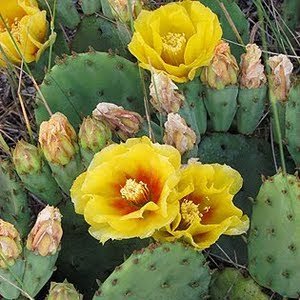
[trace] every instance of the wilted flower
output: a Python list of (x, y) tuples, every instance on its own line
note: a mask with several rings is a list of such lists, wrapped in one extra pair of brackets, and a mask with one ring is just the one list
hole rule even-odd
[(106, 123), (102, 122), (91, 117), (86, 117), (83, 121), (78, 134), (79, 142), (80, 146), (84, 149), (88, 149), (95, 153), (99, 151), (105, 147), (105, 146), (111, 142), (112, 135), (111, 131)]
[(153, 11), (142, 10), (134, 24), (135, 31), (132, 39), (128, 47), (130, 51), (139, 61), (141, 67), (150, 70), (153, 68), (158, 71), (164, 71), (174, 82), (185, 82), (194, 78), (197, 70), (201, 67), (209, 64), (213, 56), (215, 48), (221, 39), (222, 31), (218, 18), (213, 12), (198, 1), (184, 1), (167, 4)]
[(274, 56), (270, 58), (269, 57), (268, 63), (271, 68), (272, 72), (270, 76), (270, 89), (271, 91), (274, 95), (277, 100), (281, 101), (285, 101), (287, 98), (289, 91), (291, 82), (290, 79), (293, 69), (293, 65), (289, 59), (286, 55), (280, 54), (281, 55)]
[(174, 113), (178, 112), (185, 99), (183, 95), (178, 89), (178, 88), (170, 78), (162, 72), (157, 72), (153, 71), (150, 88), (150, 94), (152, 98), (150, 100), (151, 103), (157, 111), (161, 112), (170, 113)]
[(17, 258), (19, 257), (22, 251), (20, 235), (13, 225), (0, 219), (0, 268), (4, 268), (5, 270), (8, 266), (12, 266)]
[[(108, 0), (109, 3), (111, 8), (112, 13), (116, 19), (117, 19), (123, 22), (129, 22), (131, 18), (131, 14), (134, 19), (138, 16), (142, 8), (142, 4), (141, 0)], [(128, 4), (130, 3), (131, 5), (131, 9), (129, 10)]]
[(50, 121), (45, 121), (40, 125), (39, 140), (41, 147), (47, 161), (58, 164), (63, 165), (68, 164), (70, 160), (74, 157), (78, 150), (77, 139), (76, 133), (74, 129), (65, 116), (58, 112), (51, 116)]
[(237, 82), (239, 68), (235, 58), (231, 53), (230, 48), (228, 43), (221, 41), (221, 43), (216, 47), (213, 59), (208, 67), (204, 67), (201, 74), (201, 78), (202, 82), (206, 83), (209, 87), (217, 89), (222, 89), (227, 86), (236, 84)]
[[(23, 0), (11, 0), (3, 1), (0, 2), (0, 13), (5, 22), (5, 23), (0, 19), (0, 44), (1, 48), (0, 55), (0, 66), (6, 66), (6, 61), (5, 57), (14, 64), (20, 64), (22, 60), (22, 56), (27, 63), (37, 61), (42, 53), (49, 44), (49, 39), (47, 42), (48, 23), (46, 19), (46, 11), (40, 11), (36, 0), (25, 1)], [(11, 34), (16, 44), (22, 55), (20, 55), (9, 33)]]
[(51, 206), (46, 206), (39, 214), (35, 224), (28, 236), (27, 241), (27, 249), (36, 253), (42, 256), (54, 255), (57, 252), (63, 233), (61, 225), (61, 215), (58, 208), (55, 208)]
[(192, 150), (196, 143), (197, 138), (195, 133), (192, 129), (188, 127), (184, 119), (178, 114), (170, 113), (168, 116), (167, 122), (165, 124), (165, 132), (163, 140), (166, 144), (174, 146), (178, 151), (182, 154), (190, 150)]
[(114, 131), (119, 135), (121, 139), (125, 140), (128, 138), (132, 137), (139, 131), (141, 124), (143, 120), (141, 116), (138, 113), (126, 110), (122, 106), (118, 106), (112, 103), (101, 102), (97, 106), (93, 113), (93, 117), (99, 120), (107, 123), (113, 131)]
[(248, 44), (246, 47), (246, 53), (241, 56), (241, 64), (240, 66), (241, 70), (240, 79), (240, 83), (241, 87), (250, 89), (259, 88), (266, 83), (266, 76), (264, 72), (264, 67), (261, 61), (262, 50), (255, 44)]
[(136, 237), (144, 238), (152, 235), (154, 231), (170, 223), (175, 217), (179, 208), (179, 199), (175, 187), (179, 181), (180, 155), (176, 149), (166, 145), (154, 144), (146, 137), (129, 139), (124, 143), (110, 145), (95, 155), (87, 171), (79, 176), (75, 181), (71, 189), (71, 197), (75, 207), (75, 211), (79, 214), (83, 214), (86, 221), (90, 226), (89, 233), (103, 243), (110, 239), (126, 239)]
[(37, 172), (41, 170), (42, 166), (42, 160), (41, 155), (38, 148), (35, 146), (23, 140), (19, 140), (21, 141), (18, 141), (15, 148), (13, 152), (13, 160), (16, 170), (18, 174), (32, 174)]
[(80, 300), (83, 298), (82, 295), (77, 292), (73, 285), (74, 284), (69, 283), (65, 280), (63, 283), (59, 283), (51, 282), (49, 294), (46, 300)]
[(216, 164), (211, 165), (194, 162), (190, 164), (183, 169), (181, 179), (178, 186), (178, 191), (182, 196), (180, 203), (180, 210), (175, 220), (154, 235), (155, 239), (163, 241), (173, 241), (178, 239), (182, 239), (200, 250), (207, 248), (218, 240), (222, 234), (231, 235), (237, 235), (247, 232), (249, 225), (249, 219), (242, 211), (233, 204), (232, 199), (242, 186), (242, 179), (239, 173), (228, 166)]

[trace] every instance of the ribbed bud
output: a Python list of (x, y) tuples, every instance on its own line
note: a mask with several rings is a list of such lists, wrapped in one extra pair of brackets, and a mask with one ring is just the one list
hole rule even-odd
[(36, 253), (42, 256), (54, 255), (57, 251), (59, 247), (63, 232), (61, 225), (61, 215), (58, 208), (55, 208), (51, 206), (46, 206), (39, 214), (35, 224), (28, 236), (27, 241), (27, 249)]
[(95, 153), (103, 149), (107, 145), (111, 143), (112, 135), (111, 131), (107, 124), (103, 122), (91, 117), (86, 117), (83, 121), (80, 128), (78, 136), (80, 146), (84, 149), (88, 149)]
[(22, 251), (20, 235), (13, 225), (0, 219), (0, 268), (6, 269), (7, 268), (15, 263), (15, 261), (20, 255)]
[(42, 122), (40, 127), (39, 138), (39, 142), (46, 159), (50, 162), (55, 164), (64, 165), (68, 164), (78, 151), (77, 138), (75, 130), (64, 115), (58, 112), (51, 116), (50, 120)]
[(167, 122), (164, 124), (165, 128), (165, 131), (163, 139), (166, 144), (174, 146), (181, 154), (183, 154), (188, 151), (193, 149), (193, 148), (196, 143), (196, 134), (192, 129), (188, 127), (184, 119), (178, 114), (170, 113), (167, 118)]
[[(112, 13), (115, 18), (116, 19), (122, 22), (130, 22), (131, 16), (132, 15), (135, 20), (142, 8), (142, 2), (139, 0), (130, 0), (130, 2), (126, 0), (108, 0), (109, 3), (111, 8)], [(128, 8), (129, 2), (131, 4), (131, 8), (129, 11), (129, 6)]]
[(78, 293), (73, 285), (74, 284), (69, 283), (65, 280), (63, 283), (59, 283), (51, 282), (49, 294), (47, 298), (47, 300), (80, 300), (82, 299), (82, 295)]
[(21, 140), (19, 141), (18, 141), (15, 148), (13, 152), (13, 160), (16, 170), (19, 175), (28, 174), (32, 174), (36, 173), (40, 171), (42, 167), (42, 158), (39, 149), (35, 146), (26, 142), (27, 141)]
[(240, 78), (240, 83), (241, 87), (250, 89), (259, 88), (266, 83), (266, 76), (264, 72), (264, 67), (261, 61), (262, 50), (255, 44), (248, 44), (246, 47), (246, 53), (241, 56), (241, 63), (240, 67), (241, 71)]
[(121, 139), (125, 140), (128, 138), (133, 137), (139, 131), (141, 124), (143, 120), (141, 116), (138, 113), (126, 110), (123, 107), (110, 103), (103, 102), (98, 104), (96, 108), (93, 112), (93, 117), (99, 120), (107, 123), (111, 129), (116, 132)]
[(234, 85), (237, 83), (239, 68), (237, 62), (235, 58), (231, 53), (230, 48), (228, 43), (223, 41), (216, 47), (214, 56), (209, 66), (203, 68), (201, 75), (201, 79), (203, 83), (207, 84), (209, 87), (217, 89), (223, 89), (229, 85)]
[(150, 89), (150, 93), (151, 97), (150, 101), (156, 110), (162, 113), (177, 113), (182, 105), (185, 98), (178, 89), (176, 85), (168, 76), (161, 72), (154, 72), (152, 75)]
[(286, 55), (280, 54), (280, 55), (269, 58), (268, 63), (270, 67), (272, 72), (269, 78), (269, 87), (271, 91), (277, 100), (282, 101), (286, 101), (290, 88), (291, 82), (290, 78), (293, 70), (293, 65), (290, 60)]

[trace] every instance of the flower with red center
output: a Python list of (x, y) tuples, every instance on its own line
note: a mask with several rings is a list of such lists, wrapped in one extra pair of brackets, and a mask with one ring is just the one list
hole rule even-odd
[(103, 243), (110, 239), (123, 239), (137, 237), (149, 237), (157, 230), (173, 221), (178, 212), (180, 195), (175, 191), (180, 178), (179, 172), (180, 168), (180, 153), (174, 148), (167, 145), (154, 144), (146, 137), (129, 139), (124, 143), (111, 145), (105, 148), (95, 156), (87, 171), (79, 176), (75, 181), (71, 190), (71, 197), (77, 213), (84, 215), (85, 219), (90, 226), (90, 234)]
[(175, 220), (164, 228), (155, 233), (154, 238), (163, 241), (172, 241), (182, 239), (200, 250), (207, 248), (218, 240), (221, 234), (233, 235), (237, 235), (247, 232), (249, 225), (249, 219), (240, 209), (236, 207), (232, 201), (235, 194), (239, 191), (242, 186), (242, 179), (239, 173), (228, 166), (224, 165), (214, 164), (210, 165), (193, 162), (183, 169), (181, 178), (178, 187), (178, 191), (182, 196), (180, 200), (180, 210)]

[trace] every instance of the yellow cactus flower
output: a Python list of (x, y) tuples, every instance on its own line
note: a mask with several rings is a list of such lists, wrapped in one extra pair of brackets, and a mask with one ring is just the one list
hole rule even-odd
[(154, 11), (142, 11), (134, 23), (135, 32), (131, 41), (128, 47), (130, 51), (139, 61), (141, 67), (150, 70), (152, 67), (158, 71), (164, 71), (173, 81), (181, 83), (193, 79), (198, 68), (208, 65), (213, 57), (215, 48), (221, 40), (222, 34), (222, 30), (218, 18), (213, 12), (198, 1), (191, 1), (187, 0), (182, 2), (170, 3), (161, 7)]
[[(40, 11), (36, 0), (0, 0), (0, 11), (3, 21), (0, 19), (0, 67), (5, 66), (7, 60), (11, 61), (14, 64), (20, 64), (23, 56), (25, 62), (29, 63), (35, 61), (37, 61), (44, 50), (49, 44), (49, 40), (47, 39), (48, 29), (48, 23), (46, 19), (46, 11)], [(18, 51), (15, 45), (16, 44), (22, 55)], [(11, 34), (14, 40), (14, 42), (10, 35)]]
[(71, 189), (71, 197), (74, 204), (76, 213), (84, 215), (86, 221), (90, 226), (89, 233), (103, 243), (110, 239), (124, 239), (136, 237), (144, 238), (152, 235), (154, 231), (172, 222), (178, 213), (179, 207), (179, 197), (175, 190), (179, 181), (180, 155), (176, 149), (167, 145), (154, 144), (146, 137), (129, 139), (124, 143), (111, 145), (96, 154), (87, 171), (79, 176), (75, 181)]
[(242, 211), (233, 204), (232, 199), (242, 186), (242, 178), (239, 173), (228, 166), (216, 164), (201, 164), (197, 162), (193, 162), (183, 169), (181, 179), (179, 183), (179, 192), (183, 195), (180, 201), (180, 210), (175, 220), (170, 224), (161, 230), (155, 233), (154, 238), (163, 241), (173, 241), (179, 239), (184, 240), (200, 250), (207, 248), (217, 241), (222, 234), (231, 235), (238, 235), (247, 231), (249, 226), (249, 219)]

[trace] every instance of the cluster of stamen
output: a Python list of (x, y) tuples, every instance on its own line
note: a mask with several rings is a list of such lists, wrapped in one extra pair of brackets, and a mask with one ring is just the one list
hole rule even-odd
[(147, 201), (147, 197), (149, 192), (148, 185), (141, 181), (138, 182), (134, 179), (127, 179), (125, 185), (120, 189), (121, 197), (136, 204)]
[(174, 64), (178, 64), (180, 59), (181, 60), (182, 60), (186, 43), (185, 33), (177, 33), (169, 32), (164, 36), (162, 37), (163, 47), (163, 52), (165, 57), (168, 61), (170, 63)]
[(13, 22), (13, 23), (10, 24), (8, 19), (5, 19), (4, 21), (4, 25), (1, 21), (0, 26), (0, 32), (4, 32), (8, 30), (9, 30), (12, 35), (16, 41), (20, 42), (19, 25), (19, 19), (17, 18), (15, 18)]
[(180, 209), (181, 215), (182, 220), (184, 224), (188, 226), (192, 224), (195, 220), (199, 220), (200, 221), (202, 217), (203, 217), (205, 213), (209, 212), (210, 208), (210, 206), (208, 206), (204, 207), (204, 209), (200, 211), (199, 204), (195, 204), (193, 201), (186, 199), (184, 199), (181, 203)]

